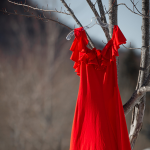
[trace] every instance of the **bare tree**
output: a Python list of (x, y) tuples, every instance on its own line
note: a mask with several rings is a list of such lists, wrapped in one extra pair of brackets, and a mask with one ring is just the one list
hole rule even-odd
[[(104, 7), (102, 3), (102, 0), (97, 0), (95, 4), (90, 0), (86, 0), (93, 13), (96, 17), (100, 17), (102, 22), (107, 23), (107, 21), (105, 15), (108, 14), (109, 16), (109, 24), (116, 25), (117, 25), (117, 20), (118, 10), (117, 12), (118, 7), (122, 5), (124, 6), (130, 11), (136, 15), (138, 15), (142, 17), (142, 47), (137, 49), (141, 49), (141, 57), (139, 73), (137, 83), (137, 85), (131, 97), (123, 106), (125, 115), (127, 115), (133, 109), (130, 131), (129, 135), (130, 139), (131, 147), (133, 149), (137, 138), (142, 128), (144, 113), (145, 109), (146, 95), (147, 92), (150, 92), (149, 81), (150, 83), (149, 62), (149, 10), (149, 0), (142, 0), (142, 13), (138, 10), (134, 1), (130, 0), (131, 4), (133, 5), (133, 9), (131, 9), (124, 3), (117, 4), (117, 0), (109, 0), (109, 10), (104, 11)], [(66, 2), (65, 0), (60, 0), (65, 7), (66, 7), (67, 11), (63, 11), (43, 9), (39, 9), (38, 7), (34, 7), (26, 4), (26, 2), (23, 4), (8, 0), (8, 2), (19, 6), (22, 6), (23, 8), (28, 14), (21, 14), (16, 11), (14, 12), (8, 12), (5, 8), (1, 11), (5, 14), (10, 14), (36, 18), (46, 22), (51, 21), (53, 21), (60, 24), (64, 26), (70, 30), (72, 30), (71, 28), (57, 20), (47, 17), (46, 18), (45, 12), (52, 12), (61, 13), (66, 15), (70, 15), (81, 28), (83, 26), (82, 25), (72, 10)], [(107, 41), (109, 41), (110, 40), (112, 36), (113, 30), (112, 28), (107, 29), (109, 28), (102, 27), (103, 32), (104, 31)], [(37, 10), (42, 11), (42, 15), (36, 16), (35, 14), (31, 13), (30, 14), (30, 10)], [(87, 34), (89, 41), (89, 46), (91, 49), (95, 46), (94, 45), (89, 35)], [(117, 68), (119, 72), (119, 56), (117, 59)], [(99, 12), (97, 11), (95, 5), (98, 4)], [(129, 48), (125, 47), (128, 49), (132, 49), (134, 48)]]

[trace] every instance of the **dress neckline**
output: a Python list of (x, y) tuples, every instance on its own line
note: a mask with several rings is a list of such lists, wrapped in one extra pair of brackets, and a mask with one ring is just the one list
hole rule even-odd
[[(109, 42), (113, 40), (114, 36), (114, 31), (115, 33), (117, 26), (119, 29), (118, 25), (114, 25), (112, 36), (111, 38), (105, 45), (102, 50), (98, 49), (95, 47), (89, 50), (93, 51), (92, 50), (94, 49), (98, 50), (103, 51), (103, 49), (105, 49), (106, 46)], [(82, 28), (84, 27), (78, 27), (80, 28), (76, 28), (74, 29), (75, 37), (78, 37), (81, 33), (79, 32), (85, 32), (86, 33), (84, 29)], [(89, 41), (87, 37), (87, 34), (86, 37), (89, 44)]]
[(82, 61), (88, 65), (92, 65), (98, 70), (102, 69), (106, 69), (109, 64), (113, 61), (114, 63), (116, 55), (117, 56), (119, 56), (118, 49), (119, 49), (121, 44), (125, 44), (126, 43), (126, 39), (121, 31), (117, 25), (115, 25), (113, 31), (112, 37), (107, 43), (102, 50), (96, 49), (95, 46), (92, 50), (87, 47), (89, 41), (87, 38), (87, 36), (85, 30), (83, 30), (83, 27), (78, 28), (74, 29), (75, 37), (75, 38), (70, 49), (72, 52), (71, 58), (69, 58), (75, 62), (74, 67), (73, 67), (79, 76), (80, 76), (80, 66)]

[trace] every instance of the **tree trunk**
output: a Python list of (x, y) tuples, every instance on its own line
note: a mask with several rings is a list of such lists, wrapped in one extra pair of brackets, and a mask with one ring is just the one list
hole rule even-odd
[[(117, 17), (117, 15), (118, 7), (112, 7), (113, 5), (117, 5), (117, 0), (109, 0), (109, 9), (111, 9), (109, 16), (109, 24), (116, 25), (118, 24)], [(119, 57), (116, 57), (117, 71), (117, 77), (118, 79), (119, 65)], [(109, 27), (109, 32), (111, 38), (113, 33), (113, 28)]]
[[(114, 1), (114, 0), (109, 0), (109, 9), (111, 9), (110, 14), (109, 14), (109, 24), (112, 24), (112, 25), (117, 25), (117, 10), (119, 9), (117, 7), (112, 7), (112, 5), (117, 5), (117, 0)], [(113, 33), (113, 28), (110, 27), (109, 29), (109, 33), (111, 38), (112, 37), (112, 33)], [(112, 9), (111, 8), (112, 8)]]
[[(147, 69), (149, 62), (149, 28), (149, 19), (144, 17), (142, 19), (142, 43), (141, 56), (140, 67), (138, 79), (137, 85), (136, 89), (140, 88), (148, 75), (149, 71), (148, 67)], [(139, 133), (142, 128), (144, 113), (145, 107), (146, 95), (146, 93), (142, 99), (141, 97), (140, 103), (136, 104), (134, 108), (133, 108), (131, 124), (129, 137), (130, 137), (131, 148), (133, 149), (137, 138), (139, 134)], [(142, 0), (142, 14), (144, 15), (148, 15), (149, 11), (149, 0)]]

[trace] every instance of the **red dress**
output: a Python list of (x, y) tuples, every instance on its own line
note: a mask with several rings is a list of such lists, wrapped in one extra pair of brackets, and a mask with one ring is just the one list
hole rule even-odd
[(72, 129), (70, 144), (70, 150), (131, 150), (128, 134), (124, 113), (121, 99), (118, 86), (117, 79), (116, 59), (115, 56), (118, 56), (119, 45), (126, 43), (126, 39), (117, 25), (115, 25), (113, 30), (113, 34), (112, 38), (101, 51), (94, 48), (91, 50), (87, 48), (88, 40), (85, 32), (82, 27), (74, 30), (75, 38), (71, 47), (72, 55), (71, 60), (75, 61), (74, 67), (75, 71), (80, 77), (80, 83), (77, 101), (75, 111)]

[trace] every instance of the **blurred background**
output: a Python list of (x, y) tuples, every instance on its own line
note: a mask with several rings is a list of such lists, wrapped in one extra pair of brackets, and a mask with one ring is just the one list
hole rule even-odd
[[(73, 63), (70, 59), (71, 51), (69, 51), (73, 38), (69, 41), (66, 40), (66, 36), (70, 31), (66, 28), (54, 22), (50, 22), (46, 23), (40, 20), (33, 18), (29, 18), (18, 15), (7, 15), (0, 12), (0, 94), (0, 150), (65, 150), (69, 149), (70, 136), (76, 101), (78, 92), (79, 82), (79, 78), (74, 71), (73, 67)], [(140, 51), (134, 50), (135, 51), (120, 48), (119, 52), (120, 56), (119, 77), (119, 86), (123, 104), (130, 98), (136, 86), (137, 79), (140, 60)], [(150, 94), (147, 94), (147, 98), (146, 105), (143, 128), (136, 142), (134, 150), (142, 150), (150, 147)], [(25, 13), (23, 8), (9, 3), (5, 0), (0, 0), (0, 9), (7, 8), (7, 11), (14, 12), (15, 9), (19, 13)], [(102, 49), (104, 45), (101, 39), (95, 38), (91, 36), (94, 43), (98, 49)], [(41, 3), (34, 1), (28, 0), (27, 4), (34, 6), (37, 4), (42, 7)], [(130, 128), (131, 112), (126, 118), (128, 129)], [(56, 5), (60, 5), (55, 1), (51, 1), (51, 8), (55, 9)], [(56, 19), (59, 14), (51, 13), (51, 18)], [(132, 47), (139, 47), (139, 43), (136, 38), (138, 44), (133, 43)], [(42, 13), (40, 12), (31, 10), (34, 14), (39, 15)], [(69, 26), (73, 28), (75, 23), (68, 23)], [(42, 2), (46, 9), (47, 0)], [(139, 31), (139, 37), (141, 38), (140, 34), (141, 30), (136, 30), (137, 34)], [(65, 22), (69, 22), (70, 21), (61, 19)], [(128, 28), (130, 34), (132, 30)], [(133, 37), (130, 41), (135, 41)], [(16, 0), (16, 2), (21, 2), (20, 0)], [(76, 6), (76, 11), (78, 10)]]

